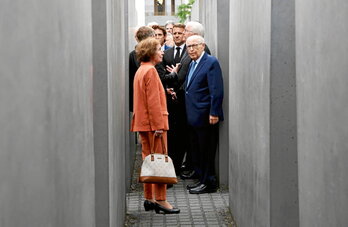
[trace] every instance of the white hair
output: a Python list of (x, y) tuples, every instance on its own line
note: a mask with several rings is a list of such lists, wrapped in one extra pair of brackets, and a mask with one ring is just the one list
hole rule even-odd
[(187, 43), (187, 41), (196, 40), (200, 43), (205, 43), (205, 41), (203, 37), (199, 35), (194, 35), (189, 37), (188, 37), (186, 41)]
[(187, 21), (186, 28), (187, 26), (191, 27), (192, 30), (191, 30), (194, 34), (199, 35), (203, 37), (204, 37), (204, 28), (202, 24), (198, 22), (194, 21), (189, 21), (188, 23)]

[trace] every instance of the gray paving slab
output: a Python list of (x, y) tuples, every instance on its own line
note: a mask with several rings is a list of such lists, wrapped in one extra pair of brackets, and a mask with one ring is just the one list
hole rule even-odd
[(144, 226), (154, 227), (161, 226), (178, 226), (182, 227), (187, 226), (221, 226), (236, 227), (232, 217), (229, 211), (228, 202), (228, 191), (217, 190), (219, 191), (212, 193), (195, 195), (189, 194), (185, 185), (193, 183), (193, 180), (179, 180), (178, 184), (167, 190), (167, 200), (176, 207), (180, 208), (181, 212), (178, 214), (156, 214), (155, 211), (145, 211), (143, 205), (143, 194), (142, 185), (137, 182), (139, 174), (139, 166), (141, 162), (140, 150), (138, 149), (134, 173), (131, 187), (131, 191), (127, 193), (126, 204), (127, 211), (126, 216), (125, 226), (135, 226), (133, 227)]

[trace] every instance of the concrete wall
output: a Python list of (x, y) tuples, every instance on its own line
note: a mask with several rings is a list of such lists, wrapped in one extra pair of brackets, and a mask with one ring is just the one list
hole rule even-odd
[(229, 32), (227, 32), (229, 27), (229, 9), (230, 0), (225, 0), (223, 1), (217, 1), (217, 25), (224, 25), (222, 26), (217, 26), (217, 39), (218, 43), (217, 48), (216, 55), (220, 63), (222, 69), (224, 84), (224, 95), (223, 108), (225, 119), (220, 125), (219, 144), (219, 167), (218, 171), (220, 184), (228, 186), (229, 172), (228, 164), (229, 156), (229, 92)]
[[(194, 4), (192, 5), (191, 14), (189, 18), (187, 20), (197, 21), (201, 22), (202, 16), (205, 12), (202, 10), (204, 6), (204, 1), (202, 0), (196, 0)], [(186, 4), (188, 2), (187, 0)]]
[(128, 4), (127, 16), (128, 22), (128, 26), (129, 30), (128, 33), (129, 38), (128, 41), (128, 45), (129, 47), (128, 52), (130, 52), (135, 49), (134, 48), (136, 44), (135, 33), (138, 27), (145, 25), (145, 1), (141, 0), (131, 0), (127, 2)]
[[(223, 45), (223, 43), (219, 43), (218, 40), (218, 21), (218, 17), (223, 16), (217, 14), (218, 10), (218, 5), (217, 1), (212, 0), (202, 1), (204, 0), (200, 1), (197, 1), (194, 5), (194, 7), (199, 7), (199, 12), (200, 17), (197, 20), (204, 25), (205, 30), (205, 34), (204, 36), (205, 40), (208, 45), (209, 48), (212, 53), (212, 55), (217, 56), (217, 46), (219, 45)], [(228, 14), (223, 15), (225, 16), (226, 21), (228, 21)], [(225, 29), (228, 29), (228, 26), (226, 26)]]
[(348, 32), (348, 3), (343, 0), (329, 2), (322, 0), (316, 1), (311, 0), (307, 1), (296, 1), (296, 50), (298, 109), (298, 134), (299, 176), (300, 222), (301, 226), (348, 226), (348, 220), (347, 212), (348, 208), (348, 154), (348, 123), (347, 119), (348, 113), (347, 101), (348, 93), (348, 44), (347, 40)]
[(348, 178), (345, 173), (348, 167), (348, 124), (346, 119), (348, 115), (347, 103), (348, 91), (347, 67), (348, 45), (346, 39), (348, 32), (348, 3), (342, 0), (329, 3), (325, 1), (259, 1), (250, 0), (231, 2), (230, 25), (230, 109), (229, 117), (230, 139), (230, 207), (239, 226), (347, 226), (348, 220), (346, 213), (348, 201)]
[(25, 226), (29, 227), (64, 226), (68, 227), (83, 226), (95, 226), (94, 165), (93, 140), (92, 48), (91, 3), (87, 1), (77, 0), (45, 1), (25, 0), (2, 0), (0, 6), (0, 107), (0, 227)]
[[(145, 1), (141, 0), (132, 0), (127, 2), (128, 4), (128, 9), (127, 13), (128, 17), (128, 53), (134, 50), (137, 43), (135, 37), (135, 33), (138, 27), (145, 25)], [(136, 146), (136, 142), (137, 138), (136, 133), (129, 133), (129, 138), (127, 141), (126, 147), (130, 149), (126, 153), (126, 162), (125, 160), (126, 166), (126, 186), (127, 192), (130, 188), (130, 187), (134, 166), (135, 156), (137, 147)], [(126, 80), (126, 93), (129, 94), (129, 90), (128, 63), (128, 56), (127, 54), (126, 69), (127, 73)], [(130, 129), (132, 113), (129, 112), (129, 115), (127, 120), (128, 124), (127, 123), (126, 128), (127, 134)], [(126, 94), (126, 108), (128, 111), (129, 107), (129, 98)]]
[(126, 128), (128, 124), (126, 98), (127, 39), (126, 1), (93, 1), (88, 3), (78, 0), (46, 1), (6, 1), (1, 2), (0, 39), (1, 62), (0, 73), (0, 193), (0, 227), (27, 226), (32, 227), (61, 226), (122, 226), (125, 215), (125, 155), (128, 136)]
[(280, 0), (272, 1), (271, 22), (271, 63), (270, 68), (271, 72), (270, 89), (270, 178), (270, 216), (271, 226), (298, 226), (299, 222), (298, 191), (297, 125), (296, 92), (295, 35), (295, 0), (286, 1)]
[(229, 131), (228, 129), (229, 101), (229, 33), (229, 7), (230, 1), (226, 0), (220, 1), (208, 0), (206, 1), (199, 1), (195, 2), (194, 9), (199, 8), (200, 22), (205, 26), (205, 40), (214, 56), (218, 58), (223, 73), (224, 85), (224, 97), (223, 106), (224, 114), (226, 117), (224, 121), (220, 123), (219, 143), (219, 147), (216, 161), (217, 173), (219, 177), (220, 184), (226, 186), (228, 185), (228, 167), (229, 139), (228, 135)]
[(229, 166), (230, 178), (229, 182), (230, 196), (230, 208), (239, 226), (257, 227), (270, 226), (270, 194), (269, 178), (270, 172), (269, 166), (270, 146), (270, 131), (269, 127), (270, 123), (270, 46), (270, 18), (271, 6), (270, 1), (265, 0), (259, 1), (248, 0), (230, 2), (230, 91), (229, 95), (230, 103), (229, 121), (230, 127), (230, 147)]
[(128, 94), (126, 83), (128, 76), (128, 49), (128, 37), (127, 32), (128, 30), (126, 13), (127, 9), (127, 1), (112, 0), (108, 0), (108, 11), (107, 15), (108, 23), (108, 78), (109, 82), (108, 86), (109, 108), (109, 161), (110, 169), (109, 167), (110, 195), (110, 224), (107, 226), (123, 226), (126, 210), (125, 208), (126, 204), (125, 195), (126, 197), (125, 173), (126, 169), (125, 160), (125, 155), (129, 151), (126, 146), (129, 137), (128, 110), (128, 101), (125, 94)]
[(125, 201), (126, 181), (125, 176), (126, 166), (125, 162), (128, 151), (126, 147), (129, 135), (128, 130), (128, 108), (126, 98), (126, 86), (128, 75), (126, 72), (128, 61), (128, 35), (127, 37), (128, 29), (126, 17), (127, 7), (126, 1), (118, 1), (108, 0), (102, 1), (97, 0), (92, 1), (93, 37), (93, 64), (94, 76), (93, 80), (94, 84), (94, 128), (96, 179), (95, 189), (96, 191), (96, 224), (98, 227), (107, 226), (122, 226), (125, 215)]
[(298, 180), (296, 128), (295, 41), (295, 16), (294, 1), (259, 1), (249, 0), (231, 2), (230, 37), (230, 110), (229, 114), (230, 128), (230, 206), (239, 226), (298, 226), (299, 221), (298, 206)]
[[(220, 1), (208, 0), (206, 1), (200, 0), (195, 2), (192, 8), (191, 19), (193, 21), (198, 21), (204, 25), (205, 29), (205, 40), (212, 54), (218, 58), (223, 72), (224, 80), (224, 87), (225, 93), (223, 107), (225, 116), (228, 116), (229, 103), (228, 99), (229, 81), (229, 36), (228, 32), (229, 24), (229, 1), (227, 0)], [(228, 134), (228, 118), (226, 117), (225, 121), (220, 124), (219, 147), (216, 159), (216, 170), (219, 177), (220, 184), (222, 184), (224, 188), (228, 185)], [(217, 26), (222, 25), (224, 26)]]

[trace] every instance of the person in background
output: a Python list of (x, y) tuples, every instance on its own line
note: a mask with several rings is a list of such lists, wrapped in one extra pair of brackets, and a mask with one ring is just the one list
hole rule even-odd
[(223, 120), (223, 112), (222, 108), (223, 94), (223, 80), (221, 68), (217, 59), (204, 51), (205, 47), (205, 41), (203, 37), (196, 35), (192, 35), (186, 41), (186, 51), (192, 60), (190, 64), (189, 71), (185, 83), (185, 96), (186, 114), (190, 138), (192, 161), (195, 172), (198, 177), (198, 181), (193, 184), (186, 185), (190, 194), (198, 194), (215, 192), (217, 189), (217, 181), (215, 173), (215, 156), (218, 142), (219, 122)]
[[(180, 93), (176, 94), (181, 85), (178, 80), (174, 79), (170, 80), (165, 80), (165, 75), (160, 75), (160, 78), (164, 78), (163, 82), (167, 92), (167, 103), (169, 115), (169, 123), (170, 129), (168, 132), (168, 154), (173, 160), (174, 165), (177, 175), (180, 175), (181, 167), (183, 161), (184, 155), (187, 149), (188, 145), (188, 141), (186, 117), (185, 107), (184, 100), (184, 96)], [(173, 33), (175, 45), (174, 47), (167, 50), (164, 53), (162, 64), (162, 68), (172, 67), (180, 63), (182, 57), (185, 53), (186, 50), (185, 45), (185, 39), (184, 35), (185, 25), (179, 23), (174, 25), (173, 29)], [(165, 71), (161, 73), (169, 73)]]
[[(133, 82), (135, 74), (138, 69), (140, 65), (136, 57), (136, 53), (134, 49), (133, 51), (129, 53), (129, 111), (133, 113)], [(135, 34), (135, 38), (138, 43), (143, 40), (150, 37), (154, 37), (155, 35), (155, 31), (150, 27), (146, 26), (142, 26), (137, 30)]]
[(166, 40), (165, 41), (165, 45), (171, 47), (173, 47), (175, 44), (173, 39), (174, 39), (172, 34), (167, 32)]
[(167, 33), (171, 33), (172, 35), (173, 31), (173, 27), (175, 23), (175, 22), (171, 20), (167, 20), (169, 21), (166, 21), (165, 28), (167, 32)]
[[(194, 35), (198, 35), (204, 38), (204, 28), (202, 24), (198, 22), (194, 21), (190, 21), (186, 23), (185, 32), (185, 37), (187, 40), (190, 36)], [(204, 51), (211, 55), (211, 53), (207, 45), (205, 45), (205, 47)]]
[[(142, 146), (142, 155), (143, 159), (150, 154), (150, 148), (153, 147), (155, 153), (162, 153), (162, 141), (160, 137), (163, 137), (164, 141), (164, 146), (167, 147), (167, 130), (169, 129), (168, 120), (168, 115), (166, 103), (166, 97), (165, 92), (157, 72), (155, 65), (161, 62), (163, 57), (163, 52), (160, 43), (154, 38), (149, 38), (140, 42), (136, 48), (136, 53), (138, 61), (141, 62), (134, 79), (134, 99), (133, 116), (131, 126), (131, 131), (135, 132), (139, 132)], [(166, 184), (154, 184), (144, 183), (144, 195), (145, 199), (144, 203), (144, 207), (146, 211), (155, 209), (156, 213), (163, 212), (166, 214), (172, 214), (181, 212), (178, 208), (174, 208), (166, 199)]]
[(161, 50), (164, 51), (170, 48), (170, 47), (165, 44), (166, 36), (167, 33), (165, 29), (164, 28), (164, 27), (157, 25), (153, 25), (152, 27), (155, 31), (155, 38), (159, 41), (161, 46)]

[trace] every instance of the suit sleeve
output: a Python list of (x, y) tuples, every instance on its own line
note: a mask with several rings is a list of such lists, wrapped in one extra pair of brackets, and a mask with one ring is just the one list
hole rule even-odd
[(144, 77), (145, 81), (146, 102), (147, 110), (149, 118), (150, 126), (152, 131), (165, 129), (164, 128), (164, 120), (162, 110), (161, 111), (160, 91), (164, 89), (160, 86), (162, 86), (158, 79), (158, 75), (154, 67), (148, 71), (148, 72), (145, 78)]
[(164, 78), (166, 73), (165, 66), (164, 67), (163, 62), (159, 63), (155, 66), (155, 67), (157, 71), (161, 81), (164, 87), (165, 87), (165, 80)]
[(215, 58), (214, 61), (208, 72), (208, 83), (211, 101), (210, 106), (211, 106), (210, 111), (210, 115), (214, 116), (218, 116), (219, 118), (223, 118), (222, 104), (223, 96), (223, 83), (222, 72), (219, 64), (217, 60)]
[(133, 112), (133, 87), (134, 77), (138, 68), (137, 61), (136, 63), (135, 51), (133, 51), (129, 53), (129, 111)]

